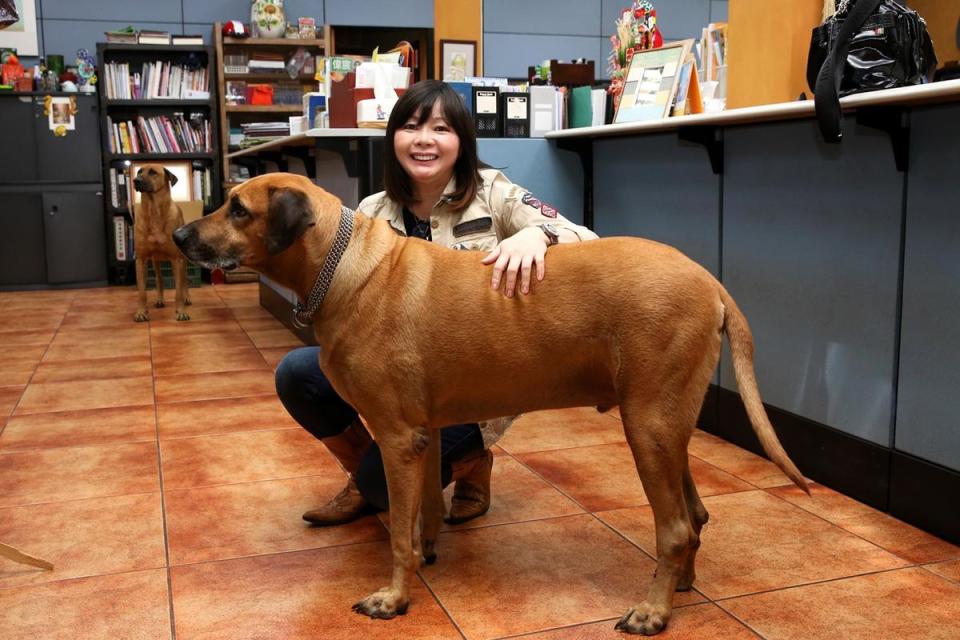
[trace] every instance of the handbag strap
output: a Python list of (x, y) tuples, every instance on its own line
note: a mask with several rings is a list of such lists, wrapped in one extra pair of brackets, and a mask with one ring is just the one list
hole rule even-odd
[(822, 136), (827, 143), (839, 143), (842, 137), (839, 92), (850, 44), (854, 36), (884, 0), (858, 0), (840, 27), (833, 45), (820, 69), (814, 91), (816, 114)]

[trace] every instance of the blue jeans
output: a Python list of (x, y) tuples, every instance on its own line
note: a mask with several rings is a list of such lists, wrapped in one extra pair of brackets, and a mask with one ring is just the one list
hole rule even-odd
[[(279, 398), (290, 415), (305, 429), (319, 439), (342, 434), (358, 415), (357, 411), (338, 396), (319, 366), (319, 347), (302, 347), (289, 352), (278, 365), (275, 374), (276, 387)], [(452, 477), (452, 465), (468, 455), (481, 451), (484, 447), (479, 426), (475, 423), (448, 426), (441, 430), (441, 486), (449, 485)], [(374, 442), (364, 454), (355, 476), (356, 483), (365, 500), (375, 507), (384, 510), (388, 509), (388, 495), (384, 467), (379, 447)]]

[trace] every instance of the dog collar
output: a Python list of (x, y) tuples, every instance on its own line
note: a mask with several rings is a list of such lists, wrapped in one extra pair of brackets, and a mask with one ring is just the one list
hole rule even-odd
[(342, 205), (339, 224), (336, 235), (308, 298), (306, 307), (298, 301), (295, 305), (293, 312), (293, 324), (300, 328), (306, 328), (312, 324), (313, 316), (322, 303), (331, 283), (335, 271), (352, 235), (354, 219), (354, 211)]

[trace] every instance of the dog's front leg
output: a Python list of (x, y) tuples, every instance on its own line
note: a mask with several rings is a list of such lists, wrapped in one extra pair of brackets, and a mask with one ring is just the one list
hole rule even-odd
[(422, 558), (419, 546), (419, 533), (416, 527), (422, 492), (429, 435), (425, 429), (392, 424), (389, 432), (385, 433), (377, 430), (375, 421), (371, 421), (371, 427), (382, 454), (388, 488), (393, 574), (391, 585), (368, 596), (353, 605), (353, 610), (371, 617), (387, 619), (406, 613), (409, 603), (409, 594), (414, 573), (420, 567)]
[(157, 298), (155, 304), (156, 309), (165, 307), (164, 290), (164, 284), (160, 269), (161, 261), (155, 258), (151, 260), (155, 278)]
[(425, 564), (431, 565), (436, 561), (436, 544), (444, 513), (444, 504), (441, 483), (441, 463), (440, 434), (438, 430), (430, 430), (429, 435), (429, 443), (426, 456), (422, 505), (422, 553)]
[(134, 318), (135, 322), (143, 322), (149, 320), (148, 313), (146, 307), (147, 302), (146, 295), (147, 264), (145, 258), (138, 256), (136, 259), (136, 274), (138, 294), (138, 306)]
[(172, 260), (175, 283), (175, 298), (176, 320), (181, 321), (185, 321), (190, 319), (185, 307), (187, 303), (187, 288), (186, 261), (182, 258)]

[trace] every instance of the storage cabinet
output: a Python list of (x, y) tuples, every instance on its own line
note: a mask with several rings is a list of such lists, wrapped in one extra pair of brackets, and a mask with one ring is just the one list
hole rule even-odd
[(76, 99), (75, 129), (60, 138), (51, 132), (44, 111), (45, 93), (0, 95), (0, 122), (4, 123), (5, 153), (0, 154), (0, 289), (23, 289), (106, 284), (106, 230), (103, 215), (103, 193), (100, 168), (98, 106), (96, 95), (73, 95)]

